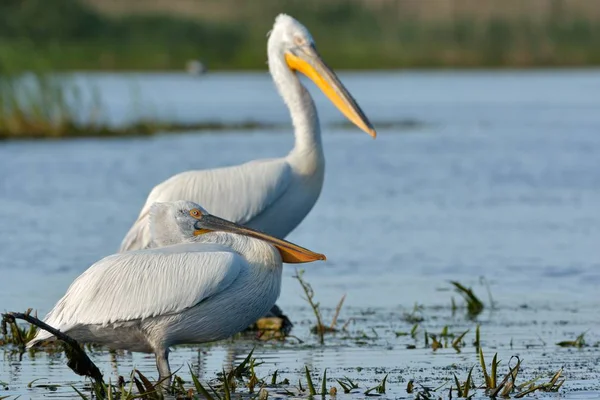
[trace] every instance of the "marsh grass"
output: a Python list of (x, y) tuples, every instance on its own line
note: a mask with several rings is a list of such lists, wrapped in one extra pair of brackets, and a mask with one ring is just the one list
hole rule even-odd
[(404, 312), (402, 317), (405, 322), (417, 324), (423, 322), (425, 319), (423, 313), (424, 306), (423, 308), (423, 306), (418, 304), (419, 303), (415, 303), (411, 312)]
[[(484, 359), (483, 351), (479, 349), (479, 358), (482, 374), (483, 384), (479, 385), (475, 384), (474, 365), (470, 368), (465, 380), (463, 381), (454, 373), (451, 380), (452, 385), (449, 389), (447, 399), (455, 397), (462, 398), (470, 398), (481, 395), (482, 390), (488, 398), (521, 398), (536, 391), (549, 392), (556, 392), (561, 388), (566, 379), (562, 377), (563, 368), (553, 374), (547, 382), (537, 383), (543, 375), (519, 384), (517, 380), (522, 368), (522, 361), (517, 357), (512, 357), (509, 361), (508, 372), (499, 380), (498, 369), (501, 363), (497, 358), (497, 353), (493, 357), (489, 372)], [(415, 393), (417, 399), (427, 400), (442, 399), (440, 391), (447, 384), (445, 383), (436, 388), (429, 388), (410, 380), (406, 388), (407, 393)], [(511, 366), (513, 358), (517, 360), (515, 364)], [(419, 385), (421, 389), (417, 390), (415, 385)]]
[[(8, 73), (0, 74), (0, 140), (14, 139), (50, 139), (96, 137), (101, 138), (139, 136), (145, 136), (158, 133), (192, 131), (249, 130), (258, 129), (273, 130), (281, 126), (274, 124), (268, 124), (251, 121), (235, 123), (226, 123), (215, 121), (210, 121), (195, 123), (181, 123), (152, 120), (141, 118), (125, 125), (117, 126), (106, 123), (104, 117), (106, 108), (98, 89), (92, 86), (83, 87), (75, 83), (68, 77), (62, 77), (39, 70), (31, 73), (17, 75)], [(132, 100), (132, 110), (139, 109), (139, 104)]]
[[(17, 321), (9, 321), (3, 318), (1, 324), (0, 331), (4, 337), (0, 341), (0, 346), (11, 344), (17, 345), (21, 351), (24, 351), (26, 343), (34, 338), (37, 333), (38, 329), (35, 325), (24, 326), (15, 322)], [(32, 310), (30, 307), (25, 313), (27, 315), (31, 314)], [(37, 312), (33, 315), (37, 318)]]
[[(328, 387), (329, 368), (323, 369), (320, 382), (315, 382), (313, 374), (308, 366), (304, 366), (304, 380), (300, 379), (296, 387), (291, 387), (289, 379), (283, 378), (276, 369), (271, 376), (263, 378), (257, 376), (255, 368), (262, 363), (254, 359), (254, 349), (247, 354), (243, 361), (228, 371), (223, 370), (212, 379), (201, 381), (189, 366), (190, 383), (185, 381), (180, 377), (174, 374), (172, 383), (166, 391), (162, 389), (159, 382), (154, 382), (137, 370), (133, 370), (127, 379), (120, 376), (115, 384), (111, 382), (88, 386), (83, 389), (72, 388), (81, 399), (143, 399), (154, 400), (163, 399), (167, 394), (176, 398), (204, 398), (210, 400), (228, 400), (234, 398), (265, 399), (269, 397), (268, 389), (287, 396), (297, 397), (334, 396), (339, 388), (346, 394), (361, 394), (365, 396), (378, 396), (386, 393), (389, 385), (387, 372), (377, 385), (363, 387), (347, 376), (339, 378), (333, 377), (332, 381), (337, 382), (337, 386)], [(556, 371), (546, 382), (540, 382), (545, 375), (541, 375), (525, 382), (518, 381), (522, 368), (522, 361), (517, 357), (512, 357), (508, 364), (508, 372), (500, 376), (501, 362), (495, 353), (490, 365), (486, 364), (483, 350), (479, 347), (478, 352), (482, 383), (478, 385), (475, 370), (475, 366), (471, 366), (465, 380), (454, 374), (437, 388), (428, 388), (418, 383), (413, 379), (407, 383), (406, 392), (414, 394), (416, 399), (438, 399), (443, 398), (441, 390), (450, 383), (447, 397), (469, 398), (483, 394), (492, 398), (520, 398), (537, 391), (556, 392), (561, 388), (565, 381), (562, 375), (563, 370)], [(438, 342), (449, 340), (447, 346), (459, 342), (463, 342), (467, 332), (453, 334), (448, 327), (444, 327), (438, 337)], [(511, 364), (516, 358), (516, 363)]]
[[(37, 71), (21, 75), (13, 75), (7, 72), (0, 76), (0, 139), (17, 138), (35, 138), (44, 137), (55, 138), (67, 135), (80, 136), (93, 132), (98, 135), (108, 134), (110, 130), (99, 122), (102, 104), (97, 91), (93, 91), (88, 104), (84, 104), (83, 92), (79, 86), (67, 83), (64, 79)], [(76, 115), (79, 111), (85, 108), (90, 109), (89, 115), (85, 116)]]
[(108, 384), (103, 382), (99, 385), (93, 385), (90, 390), (91, 394), (88, 395), (78, 389), (74, 386), (71, 387), (81, 399), (86, 400), (96, 399), (101, 400), (131, 400), (135, 399), (160, 400), (164, 398), (159, 385), (151, 383), (149, 379), (143, 375), (140, 371), (134, 369), (131, 373), (129, 382), (127, 382), (120, 376), (116, 385), (109, 380)]
[(458, 377), (454, 373), (454, 379), (456, 386), (457, 396), (460, 398), (469, 398), (469, 392), (472, 387), (474, 387), (474, 385), (472, 381), (472, 372), (474, 367), (471, 367), (468, 374), (466, 381), (462, 385), (459, 381)]
[[(241, 363), (229, 371), (222, 370), (213, 380), (202, 383), (189, 366), (192, 387), (186, 387), (186, 382), (177, 375), (173, 375), (173, 381), (166, 391), (162, 389), (161, 382), (153, 382), (139, 371), (134, 369), (129, 376), (128, 382), (121, 375), (117, 384), (103, 383), (100, 390), (93, 386), (87, 388), (88, 394), (74, 387), (71, 388), (83, 399), (87, 400), (93, 398), (101, 400), (117, 399), (122, 400), (138, 399), (159, 400), (164, 398), (166, 394), (179, 398), (194, 399), (199, 395), (208, 400), (229, 400), (240, 387), (245, 387), (248, 394), (254, 394), (256, 385), (265, 386), (264, 381), (256, 376), (254, 368), (260, 364), (253, 357), (253, 349)], [(261, 398), (266, 398), (264, 392), (260, 390), (250, 399)]]
[(498, 367), (501, 363), (497, 359), (497, 352), (493, 357), (490, 372), (488, 375), (483, 351), (479, 348), (479, 358), (484, 380), (484, 385), (483, 387), (488, 395), (493, 398), (499, 397), (508, 398), (512, 395), (515, 398), (520, 398), (536, 391), (557, 392), (566, 380), (561, 377), (563, 369), (562, 368), (552, 375), (548, 382), (540, 384), (535, 383), (542, 377), (540, 376), (521, 384), (517, 384), (517, 379), (521, 370), (522, 360), (516, 356), (517, 362), (512, 368), (509, 360), (509, 371), (499, 383), (498, 380)]
[(475, 334), (475, 339), (473, 343), (474, 346), (478, 349), (479, 349), (481, 344), (480, 335), (480, 326), (481, 325), (477, 324)]
[[(450, 373), (444, 383), (437, 388), (427, 388), (412, 380), (406, 387), (407, 392), (412, 392), (417, 399), (466, 398), (485, 395), (494, 398), (520, 398), (535, 392), (557, 392), (565, 382), (562, 369), (553, 373), (549, 378), (546, 373), (524, 383), (521, 379), (523, 367), (521, 358), (513, 357), (508, 361), (508, 370), (503, 369), (497, 354), (493, 356), (491, 364), (487, 364), (481, 347), (482, 333), (478, 324), (474, 334), (470, 330), (454, 330), (451, 325), (443, 326), (435, 335), (427, 332), (417, 323), (413, 325), (411, 331), (398, 336), (425, 337), (425, 348), (431, 347), (434, 351), (443, 348), (453, 348), (460, 352), (469, 337), (474, 337), (474, 344), (477, 350), (480, 367), (470, 365), (464, 366), (468, 372), (466, 375)], [(376, 385), (360, 385), (360, 380), (355, 381), (345, 376), (337, 378), (329, 367), (322, 370), (322, 377), (318, 383), (308, 366), (304, 366), (304, 376), (297, 381), (297, 386), (291, 386), (290, 381), (277, 370), (267, 377), (257, 376), (255, 368), (262, 364), (254, 358), (253, 349), (241, 363), (230, 370), (219, 372), (213, 379), (200, 381), (190, 368), (191, 379), (187, 382), (175, 374), (168, 392), (176, 398), (204, 398), (221, 400), (235, 398), (263, 399), (269, 397), (269, 390), (275, 390), (280, 396), (283, 392), (288, 396), (327, 396), (338, 391), (355, 395), (374, 396), (395, 390), (396, 381), (389, 380), (386, 371), (381, 371), (387, 375)], [(86, 385), (85, 389), (72, 388), (81, 398), (114, 399), (160, 399), (163, 394), (158, 383), (148, 378), (135, 369), (127, 378), (119, 377), (117, 382), (102, 383), (101, 387)], [(15, 338), (14, 344), (19, 345), (19, 334), (24, 338), (26, 329), (20, 326), (18, 335), (7, 324), (6, 335)], [(564, 342), (572, 347), (585, 346), (584, 333), (573, 340)], [(56, 390), (57, 385), (47, 385), (49, 390)], [(328, 379), (337, 385), (328, 387)]]
[(588, 332), (584, 332), (579, 335), (576, 339), (572, 340), (562, 341), (555, 344), (562, 347), (568, 347), (581, 348), (586, 346), (587, 345), (585, 341), (585, 334)]
[(385, 394), (386, 392), (386, 382), (388, 378), (389, 374), (386, 374), (382, 380), (378, 385), (366, 390), (364, 393), (365, 395), (369, 396)]
[(360, 387), (348, 377), (344, 377), (341, 379), (335, 379), (343, 390), (343, 392), (347, 394), (352, 392), (352, 390), (357, 389)]
[[(467, 287), (456, 281), (449, 282), (454, 286), (456, 292), (460, 294), (463, 298), (466, 304), (468, 318), (474, 319), (483, 311), (484, 307), (483, 303), (474, 293), (472, 289)], [(453, 309), (457, 309), (453, 299), (452, 300), (452, 305)], [(491, 299), (491, 293), (490, 296)]]

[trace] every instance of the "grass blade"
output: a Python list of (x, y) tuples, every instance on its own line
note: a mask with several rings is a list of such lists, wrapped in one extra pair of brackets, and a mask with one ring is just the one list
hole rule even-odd
[(492, 389), (490, 376), (488, 374), (487, 369), (485, 363), (484, 355), (482, 350), (480, 346), (479, 348), (479, 352), (480, 362), (485, 381), (486, 389)]
[(311, 377), (310, 372), (307, 366), (305, 366), (305, 370), (307, 382), (307, 385), (309, 390), (309, 394), (314, 396), (315, 394), (316, 396), (316, 391), (314, 387), (313, 382)]
[(240, 378), (245, 374), (247, 373), (248, 368), (247, 366), (251, 363), (251, 359), (254, 351), (255, 349), (253, 348), (243, 361), (233, 370), (235, 377)]
[(224, 396), (225, 400), (231, 400), (231, 396), (230, 381), (224, 369), (222, 372), (224, 377), (223, 384)]
[(452, 347), (456, 350), (459, 351), (459, 349), (461, 346), (462, 340), (466, 334), (470, 331), (468, 328), (467, 330), (455, 338), (452, 343)]
[(192, 379), (197, 392), (203, 396), (208, 400), (215, 400), (213, 396), (206, 390), (200, 382), (197, 377), (193, 372), (190, 365), (189, 369)]
[(149, 393), (154, 392), (154, 386), (140, 371), (136, 369), (135, 371), (138, 375), (143, 383), (145, 390), (146, 393)]
[(71, 386), (76, 393), (84, 400), (89, 400), (89, 397), (88, 397), (78, 390), (76, 387), (72, 386)]
[(345, 394), (351, 393), (350, 392), (352, 388), (348, 385), (342, 381), (338, 379), (335, 379), (342, 388)]
[(335, 330), (336, 324), (337, 326), (337, 321), (342, 307), (346, 297), (346, 294), (344, 294), (340, 300), (336, 308), (330, 327), (331, 330)]
[(490, 384), (490, 388), (492, 389), (496, 388), (497, 378), (497, 368), (498, 364), (497, 359), (497, 353), (495, 353), (495, 354), (492, 361), (491, 369)]
[(457, 396), (459, 397), (463, 397), (461, 386), (457, 376), (454, 373), (454, 378), (457, 389)]
[(463, 394), (465, 398), (468, 397), (469, 390), (471, 386), (472, 374), (472, 373), (474, 366), (472, 366), (467, 377), (467, 379), (464, 385)]

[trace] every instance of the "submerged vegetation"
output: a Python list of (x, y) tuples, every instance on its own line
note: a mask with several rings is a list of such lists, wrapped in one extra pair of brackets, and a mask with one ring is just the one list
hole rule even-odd
[[(470, 318), (474, 318), (480, 314), (484, 310), (484, 305), (482, 301), (476, 296), (471, 288), (466, 287), (460, 283), (455, 281), (450, 282), (454, 287), (456, 292), (462, 296), (465, 302), (468, 315)], [(457, 308), (453, 298), (452, 299), (452, 309), (454, 310)]]
[(416, 3), (410, 0), (381, 1), (355, 0), (261, 0), (258, 7), (255, 2), (223, 0), (216, 7), (214, 1), (137, 2), (121, 5), (114, 1), (86, 0), (55, 0), (49, 9), (46, 0), (5, 0), (0, 3), (0, 64), (9, 63), (25, 71), (35, 58), (41, 58), (56, 70), (148, 70), (183, 69), (189, 59), (200, 59), (212, 69), (265, 69), (265, 37), (278, 13), (285, 12), (295, 16), (311, 30), (321, 51), (335, 68), (362, 69), (380, 69), (426, 67), (576, 66), (600, 65), (600, 22), (591, 2), (572, 0), (546, 0), (529, 5), (524, 2), (511, 2), (488, 10), (486, 3), (472, 2), (459, 7), (444, 7), (440, 4)]

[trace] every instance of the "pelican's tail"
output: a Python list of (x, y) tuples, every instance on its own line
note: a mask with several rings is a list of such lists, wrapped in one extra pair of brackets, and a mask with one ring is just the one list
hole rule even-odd
[(53, 335), (46, 331), (40, 329), (34, 338), (27, 343), (26, 346), (27, 350), (32, 348), (38, 344), (45, 341), (53, 341), (57, 339), (53, 336)]
[[(56, 337), (52, 334), (42, 329), (38, 329), (38, 330), (34, 338), (29, 341), (26, 345), (26, 348), (29, 349), (44, 341), (55, 341)], [(54, 308), (45, 318), (43, 322), (52, 327), (59, 330), (64, 331), (64, 327), (61, 327), (57, 320), (52, 319)]]

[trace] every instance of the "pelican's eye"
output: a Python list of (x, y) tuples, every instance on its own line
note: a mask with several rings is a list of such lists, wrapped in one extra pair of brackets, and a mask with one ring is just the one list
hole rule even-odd
[(202, 216), (202, 212), (200, 210), (196, 209), (192, 209), (190, 212), (190, 215), (195, 218), (197, 219), (201, 217)]
[(303, 46), (307, 43), (306, 42), (303, 37), (298, 36), (294, 36), (294, 41), (297, 46)]

